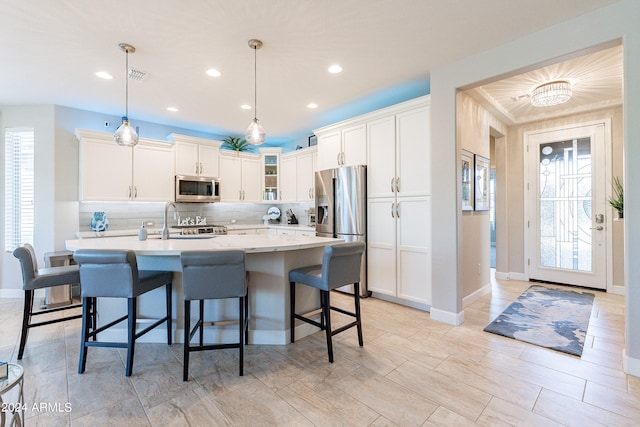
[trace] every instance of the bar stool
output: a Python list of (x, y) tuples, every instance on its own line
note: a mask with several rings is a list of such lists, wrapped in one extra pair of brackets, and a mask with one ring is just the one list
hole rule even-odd
[[(360, 346), (363, 347), (359, 289), (361, 262), (362, 256), (366, 246), (364, 242), (350, 242), (325, 247), (322, 265), (314, 265), (289, 271), (290, 289), (290, 317), (291, 343), (295, 342), (295, 318), (318, 327), (326, 332), (326, 337), (329, 363), (333, 363), (333, 357), (332, 336), (356, 326)], [(302, 284), (316, 288), (320, 290), (321, 312), (321, 321), (318, 322), (295, 312), (295, 286), (296, 282)], [(330, 305), (330, 290), (354, 283), (354, 291), (355, 313), (344, 310)], [(333, 331), (331, 327), (331, 310), (354, 317), (356, 320)]]
[[(83, 308), (82, 319), (82, 338), (78, 374), (85, 372), (88, 347), (106, 347), (127, 348), (126, 376), (130, 376), (132, 371), (136, 339), (165, 322), (167, 330), (167, 344), (172, 345), (172, 318), (171, 314), (172, 298), (172, 286), (173, 272), (138, 270), (135, 252), (123, 250), (91, 250), (87, 249), (75, 251), (74, 258), (79, 265)], [(166, 295), (166, 316), (140, 331), (136, 333), (137, 298), (144, 293), (165, 285)], [(127, 314), (99, 328), (95, 323), (91, 328), (90, 316), (97, 316), (97, 310), (96, 299), (101, 297), (116, 298), (127, 298), (128, 304)], [(100, 342), (96, 340), (99, 333), (127, 319), (127, 342)]]
[[(226, 251), (181, 251), (182, 281), (184, 301), (184, 352), (183, 381), (188, 381), (189, 359), (190, 352), (231, 348), (239, 348), (239, 375), (243, 377), (243, 353), (248, 334), (248, 320), (247, 275), (245, 267), (245, 253), (241, 250), (230, 250)], [(203, 344), (204, 330), (204, 300), (228, 299), (226, 298), (239, 298), (239, 314), (238, 318), (239, 330), (239, 338), (237, 343)], [(199, 319), (191, 330), (191, 304), (194, 300), (199, 302)], [(190, 343), (196, 332), (199, 332), (199, 345), (193, 346)]]
[(72, 315), (36, 323), (32, 323), (32, 316), (47, 314), (74, 308), (81, 308), (81, 304), (70, 305), (62, 307), (33, 311), (34, 295), (36, 289), (52, 288), (58, 286), (77, 284), (80, 283), (79, 271), (77, 265), (73, 265), (60, 267), (51, 267), (38, 269), (34, 248), (30, 244), (26, 243), (12, 251), (13, 255), (20, 261), (21, 265), (23, 281), (23, 289), (25, 294), (21, 335), (18, 355), (17, 359), (21, 360), (23, 356), (28, 336), (29, 329), (36, 327), (60, 322), (80, 318), (81, 314)]

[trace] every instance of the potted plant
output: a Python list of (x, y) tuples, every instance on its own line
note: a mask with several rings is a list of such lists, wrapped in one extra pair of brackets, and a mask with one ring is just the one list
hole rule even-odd
[(222, 147), (228, 149), (236, 151), (238, 153), (242, 151), (248, 151), (250, 148), (250, 144), (243, 138), (227, 136), (223, 140), (224, 143)]
[(617, 219), (623, 219), (623, 187), (621, 182), (618, 177), (614, 177), (612, 184), (613, 192), (612, 196), (609, 199), (609, 204), (616, 210), (617, 214)]

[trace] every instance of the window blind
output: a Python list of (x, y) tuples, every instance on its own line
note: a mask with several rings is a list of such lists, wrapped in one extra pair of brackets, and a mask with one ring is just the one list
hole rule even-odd
[(30, 128), (6, 128), (5, 133), (5, 243), (5, 251), (12, 251), (23, 243), (33, 243), (34, 227), (34, 130)]

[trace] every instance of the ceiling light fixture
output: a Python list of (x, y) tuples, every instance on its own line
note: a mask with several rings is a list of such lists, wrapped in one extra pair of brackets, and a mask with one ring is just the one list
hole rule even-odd
[(266, 139), (266, 134), (263, 128), (260, 124), (257, 118), (257, 49), (262, 48), (263, 44), (260, 40), (252, 39), (248, 43), (249, 47), (254, 50), (254, 118), (248, 127), (245, 133), (245, 138), (247, 142), (253, 145), (260, 145), (264, 143)]
[(106, 72), (102, 71), (98, 72), (96, 72), (95, 75), (100, 78), (107, 80), (109, 80), (113, 79), (113, 76), (110, 74)]
[(221, 72), (216, 69), (211, 68), (206, 71), (206, 74), (211, 77), (219, 77), (221, 76)]
[(572, 89), (569, 81), (559, 80), (550, 82), (537, 86), (533, 91), (531, 98), (531, 104), (537, 107), (541, 107), (558, 105), (569, 101), (572, 95)]
[(114, 138), (117, 144), (124, 146), (134, 146), (138, 143), (139, 137), (134, 127), (129, 123), (128, 116), (128, 92), (129, 70), (128, 59), (129, 53), (135, 53), (135, 47), (125, 43), (120, 43), (119, 46), (121, 50), (125, 52), (126, 56), (125, 81), (125, 116), (122, 117), (122, 125), (115, 131)]
[(343, 69), (340, 65), (336, 64), (332, 65), (328, 68), (328, 70), (329, 72), (335, 74), (339, 73), (343, 71)]
[(318, 108), (318, 105), (314, 103), (309, 103), (311, 104), (307, 104), (307, 108), (313, 109)]

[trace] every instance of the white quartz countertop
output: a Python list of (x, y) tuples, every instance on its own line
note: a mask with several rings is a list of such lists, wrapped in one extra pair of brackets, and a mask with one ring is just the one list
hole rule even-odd
[[(285, 229), (307, 231), (316, 231), (314, 226), (295, 224), (273, 224), (265, 225), (262, 223), (257, 224), (235, 224), (225, 225), (228, 230), (262, 229)], [(109, 230), (102, 232), (86, 231), (77, 233), (78, 238), (82, 239), (89, 238), (115, 237), (128, 236), (137, 236), (138, 232), (138, 229), (122, 229), (120, 230)], [(149, 237), (159, 235), (161, 234), (161, 228), (154, 228), (147, 228)], [(170, 228), (170, 232), (173, 234), (179, 234), (179, 230)]]
[(137, 236), (128, 236), (104, 238), (66, 240), (66, 249), (74, 251), (80, 249), (120, 249), (133, 250), (139, 255), (163, 255), (167, 256), (178, 255), (185, 250), (213, 250), (242, 249), (249, 253), (260, 253), (278, 251), (287, 251), (320, 247), (341, 242), (341, 239), (296, 235), (267, 235), (222, 235), (191, 238), (173, 238), (166, 240), (162, 240), (158, 236), (154, 235), (143, 241), (139, 241)]

